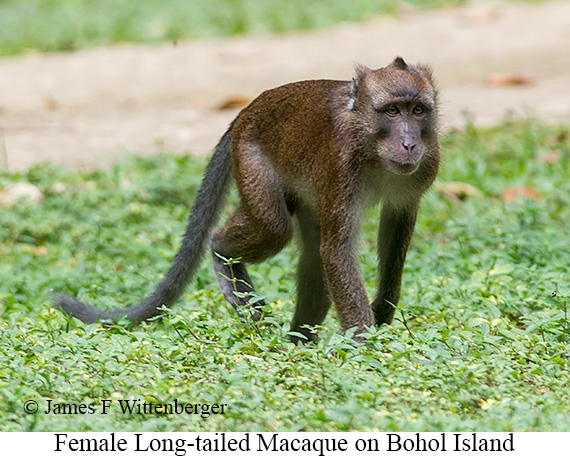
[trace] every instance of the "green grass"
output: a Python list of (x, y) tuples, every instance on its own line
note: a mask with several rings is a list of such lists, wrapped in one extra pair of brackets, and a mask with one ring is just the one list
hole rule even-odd
[[(298, 255), (292, 247), (252, 270), (253, 279), (274, 309), (274, 317), (257, 325), (239, 320), (217, 289), (209, 258), (204, 261), (188, 291), (166, 318), (129, 330), (118, 325), (110, 330), (68, 319), (49, 307), (52, 290), (68, 292), (102, 306), (132, 303), (150, 291), (177, 249), (189, 207), (198, 186), (204, 162), (188, 157), (131, 158), (109, 170), (81, 173), (49, 165), (38, 166), (23, 174), (0, 175), (0, 187), (18, 180), (37, 184), (47, 196), (41, 205), (21, 204), (0, 214), (0, 431), (71, 431), (102, 430), (143, 431), (347, 430), (416, 431), (570, 431), (570, 394), (568, 358), (570, 351), (568, 222), (570, 218), (570, 152), (567, 128), (548, 127), (532, 121), (508, 122), (487, 131), (469, 127), (447, 135), (442, 144), (445, 160), (438, 182), (463, 181), (477, 187), (481, 196), (455, 200), (435, 190), (426, 195), (406, 267), (402, 298), (395, 323), (370, 332), (370, 344), (356, 347), (340, 333), (334, 312), (325, 321), (318, 344), (298, 348), (287, 342), (288, 323), (294, 309), (294, 266)], [(199, 416), (120, 413), (118, 400), (226, 404), (226, 415)], [(367, 217), (359, 250), (364, 277), (372, 295), (375, 282), (376, 209)], [(24, 402), (35, 399), (43, 411), (48, 403), (96, 406), (94, 414), (25, 414)], [(533, 188), (541, 198), (506, 204), (500, 196), (511, 187)], [(109, 414), (101, 414), (101, 400), (113, 400)], [(544, 153), (558, 151), (554, 161), (544, 160)]]
[[(207, 38), (249, 33), (268, 33), (320, 28), (344, 21), (360, 21), (380, 14), (393, 13), (399, 2), (394, 0), (192, 0), (1, 0), (0, 4), (0, 56), (16, 54), (30, 50), (47, 51), (65, 51), (122, 42), (156, 42), (186, 38)], [(409, 0), (408, 3), (423, 7), (464, 4), (467, 0)]]

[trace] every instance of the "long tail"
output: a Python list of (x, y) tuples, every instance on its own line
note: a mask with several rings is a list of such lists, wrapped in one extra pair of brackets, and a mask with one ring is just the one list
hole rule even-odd
[(199, 264), (209, 238), (209, 233), (216, 223), (224, 202), (231, 176), (231, 165), (230, 154), (232, 123), (216, 147), (215, 151), (206, 169), (202, 183), (191, 211), (182, 244), (164, 280), (159, 284), (151, 295), (139, 304), (121, 309), (99, 310), (72, 297), (64, 295), (55, 295), (54, 300), (54, 307), (62, 310), (87, 323), (91, 323), (99, 321), (110, 322), (124, 316), (129, 320), (136, 324), (160, 314), (160, 307), (165, 306), (169, 307), (178, 299), (193, 276)]

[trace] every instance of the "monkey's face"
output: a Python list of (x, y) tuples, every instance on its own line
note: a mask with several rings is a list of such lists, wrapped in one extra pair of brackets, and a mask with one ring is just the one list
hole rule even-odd
[(423, 156), (431, 150), (430, 145), (436, 141), (436, 94), (428, 69), (409, 66), (401, 59), (396, 59), (390, 66), (374, 71), (362, 68), (358, 69), (351, 93), (354, 120), (364, 140), (368, 156), (374, 160), (381, 160), (387, 169), (394, 173), (406, 175), (414, 173), (420, 166)]
[(428, 131), (427, 127), (430, 108), (419, 101), (411, 100), (394, 100), (387, 104), (375, 109), (375, 120), (373, 124), (374, 129), (371, 133), (374, 139), (372, 143), (376, 153), (390, 171), (399, 174), (410, 174), (417, 170), (424, 154), (424, 139), (422, 133)]

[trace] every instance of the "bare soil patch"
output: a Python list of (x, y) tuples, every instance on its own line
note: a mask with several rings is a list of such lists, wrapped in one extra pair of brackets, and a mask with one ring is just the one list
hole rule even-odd
[(570, 2), (547, 2), (540, 4), (481, 5), (423, 13), (404, 11), (397, 17), (381, 17), (362, 24), (344, 24), (322, 31), (274, 36), (254, 36), (216, 41), (192, 41), (156, 46), (128, 45), (70, 53), (46, 55), (34, 54), (0, 60), (0, 167), (14, 171), (45, 161), (90, 168), (104, 166), (123, 153), (151, 154), (166, 150), (181, 153), (208, 154), (239, 108), (220, 109), (221, 105), (238, 105), (264, 90), (290, 81), (314, 78), (350, 79), (355, 61), (371, 67), (385, 66), (398, 54), (411, 62), (427, 62), (433, 66), (441, 90), (446, 128), (464, 125), (466, 114), (477, 124), (495, 123), (508, 112), (534, 116), (545, 121), (564, 122), (570, 119)]

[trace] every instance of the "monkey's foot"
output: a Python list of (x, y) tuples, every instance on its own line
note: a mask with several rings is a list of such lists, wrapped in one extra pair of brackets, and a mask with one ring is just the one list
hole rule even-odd
[(375, 319), (375, 323), (377, 327), (381, 326), (383, 324), (391, 324), (397, 307), (388, 301), (383, 299), (381, 300), (375, 299), (371, 306), (374, 313)]
[(248, 274), (246, 268), (242, 263), (224, 260), (214, 254), (214, 267), (217, 274), (218, 283), (225, 298), (234, 308), (240, 318), (245, 318), (245, 313), (256, 322), (260, 320), (265, 305), (265, 301), (257, 295), (253, 287), (251, 279)]

